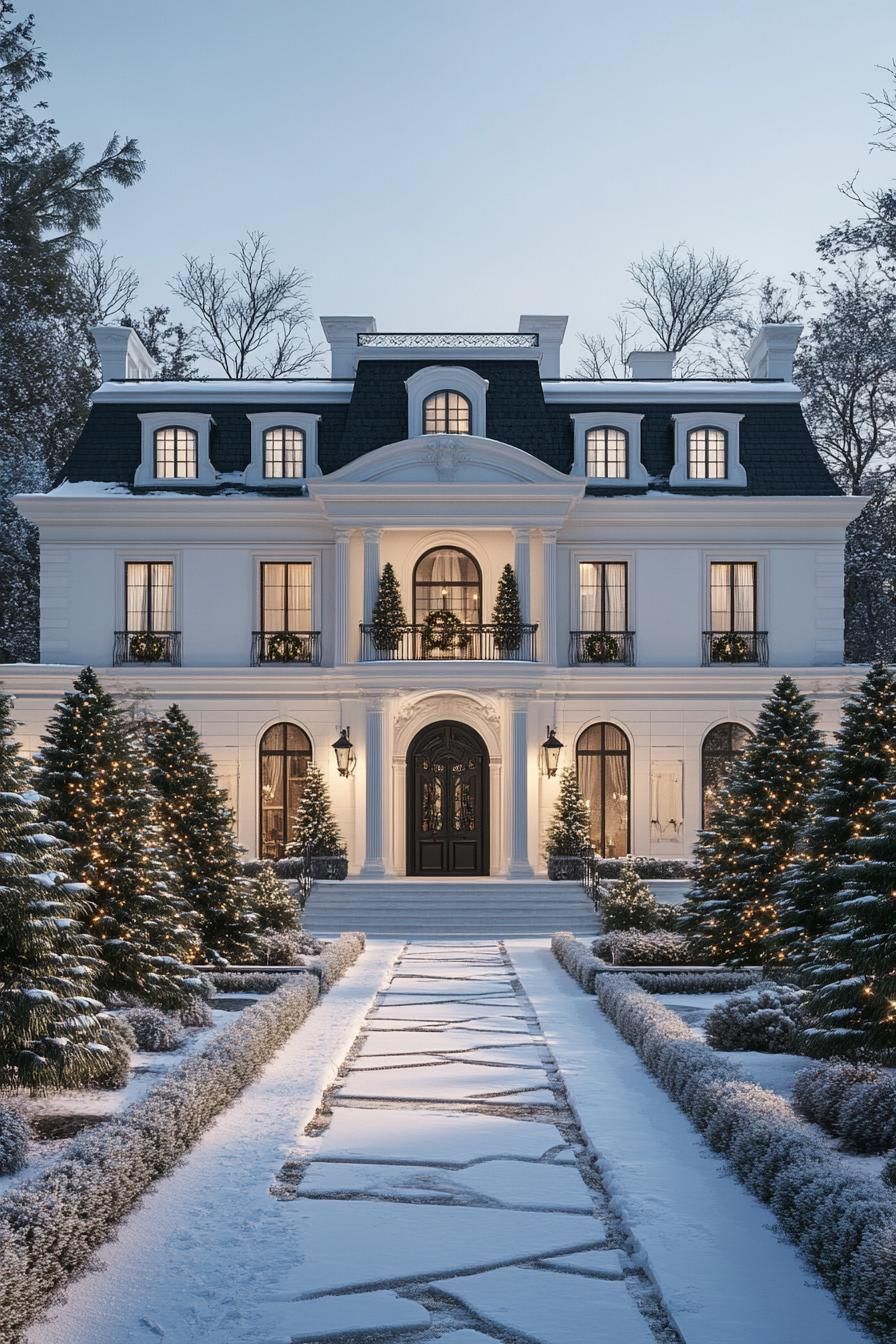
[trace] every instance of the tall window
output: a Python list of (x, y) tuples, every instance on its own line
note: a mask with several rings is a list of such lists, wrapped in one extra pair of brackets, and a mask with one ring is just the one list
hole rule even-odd
[(752, 632), (756, 630), (757, 618), (757, 570), (755, 562), (743, 563), (713, 562), (710, 567), (710, 627), (712, 632)]
[(154, 473), (158, 479), (195, 478), (198, 474), (198, 435), (194, 430), (181, 426), (169, 426), (155, 431), (154, 438)]
[(753, 736), (752, 732), (740, 724), (728, 722), (716, 726), (707, 733), (702, 745), (702, 825), (706, 826), (719, 804), (719, 795), (732, 764), (748, 745)]
[(311, 631), (312, 627), (312, 564), (308, 562), (266, 563), (261, 564), (261, 613), (262, 631), (266, 633)]
[(264, 477), (270, 479), (299, 478), (304, 477), (305, 437), (304, 431), (298, 428), (287, 426), (276, 426), (265, 431), (263, 440), (264, 458)]
[(726, 430), (707, 426), (702, 426), (689, 431), (687, 440), (688, 450), (688, 477), (692, 479), (723, 479), (727, 478), (728, 438)]
[(159, 633), (171, 632), (174, 624), (173, 605), (173, 564), (169, 562), (129, 562), (125, 566), (126, 589), (126, 629), (128, 633), (148, 632)]
[(628, 628), (627, 595), (627, 564), (623, 562), (581, 562), (579, 566), (580, 629), (584, 631), (601, 632), (625, 632)]
[(456, 548), (444, 547), (429, 551), (418, 561), (414, 574), (414, 622), (422, 624), (432, 611), (443, 609), (453, 612), (463, 624), (476, 625), (481, 624), (481, 575), (476, 561), (466, 552)]
[(628, 477), (628, 434), (623, 430), (613, 427), (598, 427), (586, 431), (586, 475), (595, 478), (619, 478), (624, 479)]
[(609, 723), (596, 723), (585, 729), (576, 743), (576, 759), (579, 787), (590, 808), (591, 820), (591, 839), (596, 851), (603, 857), (620, 857), (630, 852), (630, 751), (628, 739), (622, 731)]
[(471, 434), (471, 405), (468, 399), (460, 393), (452, 391), (438, 391), (427, 397), (423, 404), (423, 430), (424, 434), (443, 433)]
[(304, 731), (294, 724), (280, 723), (267, 730), (261, 740), (259, 765), (260, 797), (260, 834), (259, 857), (267, 859), (282, 858), (291, 834), (291, 826), (301, 799), (308, 767), (312, 758), (311, 743)]

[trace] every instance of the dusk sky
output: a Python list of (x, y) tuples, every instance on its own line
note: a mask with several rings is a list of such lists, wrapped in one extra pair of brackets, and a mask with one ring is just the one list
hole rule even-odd
[[(626, 264), (643, 252), (682, 238), (700, 250), (715, 247), (779, 277), (814, 264), (817, 234), (847, 212), (837, 185), (860, 168), (867, 185), (886, 180), (893, 159), (867, 150), (875, 119), (862, 94), (885, 83), (878, 67), (896, 55), (893, 0), (769, 0), (623, 4), (522, 0), (330, 0), (325, 4), (293, 0), (159, 0), (129, 7), (116, 0), (36, 0), (37, 37), (55, 77), (42, 90), (66, 140), (81, 139), (94, 156), (112, 130), (137, 136), (148, 163), (145, 177), (107, 209), (102, 233), (142, 278), (142, 302), (168, 301), (167, 283), (185, 252), (224, 254), (245, 229), (267, 232), (281, 261), (309, 271), (315, 313), (374, 313), (381, 330), (515, 329), (520, 312), (570, 313), (570, 332), (599, 329), (627, 293)], [(567, 340), (566, 371), (575, 363), (575, 341)]]

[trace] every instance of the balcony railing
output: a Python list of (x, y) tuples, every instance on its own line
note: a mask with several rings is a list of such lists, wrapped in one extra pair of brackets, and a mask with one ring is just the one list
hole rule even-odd
[(703, 631), (703, 656), (702, 661), (704, 666), (753, 664), (768, 665), (768, 635), (766, 631)]
[(537, 348), (539, 344), (538, 333), (450, 333), (446, 332), (428, 333), (412, 333), (362, 332), (357, 334), (358, 347), (377, 348), (408, 348), (412, 347), (427, 348)]
[(181, 631), (116, 631), (114, 636), (113, 665), (152, 665), (157, 664), (179, 666), (181, 662)]
[(570, 632), (569, 649), (569, 665), (585, 664), (590, 665), (621, 664), (630, 666), (635, 664), (635, 634), (631, 631), (586, 631), (579, 630)]
[(302, 664), (318, 666), (320, 662), (320, 631), (254, 631), (252, 638), (251, 662), (253, 666), (262, 665), (283, 665)]
[(521, 625), (510, 636), (506, 628), (493, 625), (459, 625), (456, 630), (435, 631), (423, 624), (398, 626), (388, 641), (377, 644), (372, 625), (361, 625), (361, 661), (488, 660), (535, 662), (537, 625)]

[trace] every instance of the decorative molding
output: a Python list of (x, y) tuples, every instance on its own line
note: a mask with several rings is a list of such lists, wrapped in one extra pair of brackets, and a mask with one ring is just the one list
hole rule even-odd
[(433, 465), (437, 479), (441, 481), (451, 481), (455, 480), (459, 466), (469, 460), (469, 456), (463, 449), (458, 440), (446, 439), (439, 436), (440, 441), (427, 451), (426, 457)]

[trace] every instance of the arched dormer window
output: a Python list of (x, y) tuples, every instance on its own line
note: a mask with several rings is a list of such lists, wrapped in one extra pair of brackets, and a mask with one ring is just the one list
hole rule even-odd
[(728, 474), (728, 435), (724, 429), (709, 425), (704, 425), (689, 430), (687, 437), (687, 475), (690, 480), (726, 479)]
[(607, 425), (589, 429), (586, 434), (586, 474), (589, 478), (606, 479), (627, 479), (629, 474), (628, 459), (629, 438), (626, 430), (616, 426)]
[(671, 487), (745, 487), (747, 482), (746, 472), (740, 461), (740, 425), (744, 415), (727, 412), (709, 412), (701, 411), (673, 414), (675, 458), (669, 481)]
[(217, 477), (208, 456), (212, 418), (208, 413), (163, 411), (138, 414), (141, 427), (141, 461), (135, 472), (134, 481), (135, 486), (166, 487), (176, 489), (185, 485), (213, 486)]
[(244, 474), (245, 485), (266, 489), (287, 488), (296, 489), (308, 479), (321, 474), (317, 461), (319, 413), (280, 410), (271, 412), (251, 413), (247, 415), (250, 425), (250, 460)]
[(193, 429), (180, 425), (172, 425), (155, 430), (153, 437), (154, 476), (158, 479), (195, 479), (198, 475), (198, 435)]
[(292, 479), (303, 478), (305, 473), (305, 433), (301, 428), (287, 425), (278, 425), (265, 430), (263, 437), (264, 479)]
[(573, 413), (570, 417), (573, 425), (574, 449), (571, 475), (586, 478), (590, 485), (611, 487), (620, 485), (645, 486), (649, 485), (649, 476), (641, 461), (641, 425), (643, 414), (619, 412), (590, 411)]
[(426, 397), (423, 403), (423, 434), (441, 433), (456, 434), (470, 434), (472, 414), (470, 400), (460, 392), (449, 390), (439, 390)]

